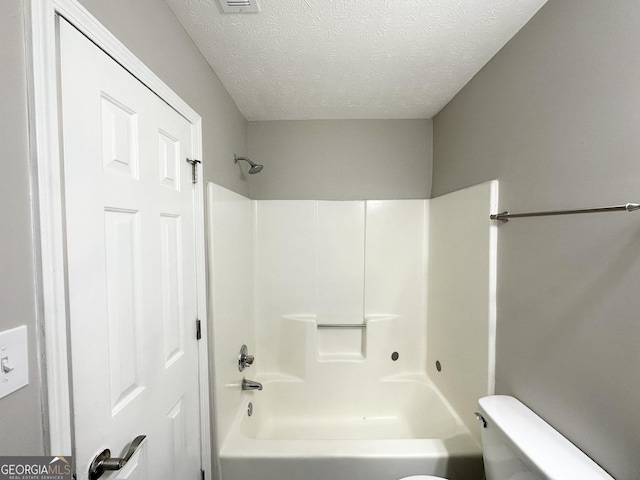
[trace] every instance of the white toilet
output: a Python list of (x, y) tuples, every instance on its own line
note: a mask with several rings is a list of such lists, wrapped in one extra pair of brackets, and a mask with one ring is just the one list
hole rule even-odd
[[(574, 445), (518, 400), (509, 396), (489, 396), (479, 399), (480, 412), (478, 418), (483, 422), (482, 441), (486, 480), (514, 480), (518, 479), (537, 480), (615, 480)], [(434, 480), (442, 477), (417, 475), (405, 478), (401, 480)]]

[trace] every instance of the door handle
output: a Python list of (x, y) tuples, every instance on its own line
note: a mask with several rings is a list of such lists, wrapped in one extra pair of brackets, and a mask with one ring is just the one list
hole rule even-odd
[(106, 470), (119, 470), (123, 468), (142, 443), (146, 439), (146, 435), (138, 435), (131, 443), (128, 450), (123, 458), (112, 458), (110, 450), (106, 449), (96, 456), (90, 464), (88, 478), (90, 480), (98, 480)]

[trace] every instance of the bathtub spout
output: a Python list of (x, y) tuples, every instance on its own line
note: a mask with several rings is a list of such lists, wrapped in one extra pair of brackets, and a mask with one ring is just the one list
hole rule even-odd
[(263, 387), (261, 383), (249, 380), (243, 379), (242, 384), (242, 389), (243, 391), (250, 390), (261, 390), (264, 388)]

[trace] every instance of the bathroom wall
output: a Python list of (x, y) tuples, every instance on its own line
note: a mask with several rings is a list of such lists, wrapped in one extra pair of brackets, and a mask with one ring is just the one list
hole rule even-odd
[(221, 443), (228, 433), (231, 424), (239, 407), (241, 396), (240, 384), (244, 374), (239, 372), (237, 361), (241, 345), (246, 344), (250, 353), (254, 353), (256, 348), (253, 306), (254, 288), (254, 235), (253, 231), (254, 203), (246, 197), (209, 182), (207, 190), (208, 219), (209, 305), (210, 344), (212, 351), (212, 392), (214, 392), (217, 423), (216, 441)]
[[(480, 426), (473, 413), (477, 410), (477, 398), (494, 393), (496, 305), (496, 283), (497, 225), (489, 217), (489, 213), (496, 212), (498, 200), (498, 182), (493, 181), (447, 194), (429, 201), (429, 263), (427, 351), (428, 355), (428, 374), (459, 414), (462, 420), (480, 442)], [(436, 361), (440, 366), (440, 371), (436, 366)]]
[[(440, 195), (493, 178), (500, 179), (500, 209), (514, 212), (599, 206), (639, 201), (640, 104), (640, 63), (638, 57), (640, 2), (633, 0), (606, 2), (598, 0), (550, 1), (434, 119), (434, 195)], [(639, 213), (612, 213), (513, 220), (499, 226), (497, 332), (497, 392), (515, 395), (562, 432), (618, 480), (637, 480), (640, 469), (640, 423), (639, 406), (640, 332), (638, 289), (640, 282), (640, 222)]]
[(40, 384), (39, 359), (37, 348), (37, 312), (35, 291), (34, 244), (32, 235), (29, 155), (23, 5), (22, 0), (6, 0), (0, 3), (0, 111), (0, 147), (2, 162), (2, 174), (0, 178), (0, 222), (3, 226), (0, 245), (0, 331), (27, 324), (29, 340), (29, 385), (22, 389), (0, 400), (0, 423), (2, 430), (0, 437), (0, 455), (42, 455), (44, 451), (44, 437), (42, 429), (42, 392)]
[(259, 174), (250, 177), (250, 197), (255, 199), (320, 200), (409, 199), (430, 197), (432, 158), (432, 120), (309, 120), (305, 121), (271, 121), (249, 122), (247, 136), (249, 157), (257, 163), (264, 164), (266, 168)]

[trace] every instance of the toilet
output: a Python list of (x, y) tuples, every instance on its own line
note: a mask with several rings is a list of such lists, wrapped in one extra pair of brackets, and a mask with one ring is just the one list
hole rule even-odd
[[(510, 396), (497, 395), (480, 398), (479, 403), (479, 411), (476, 415), (483, 425), (481, 433), (486, 480), (514, 480), (518, 479), (537, 480), (551, 479), (556, 480), (572, 479), (589, 480), (615, 480), (568, 440), (518, 400)], [(401, 480), (435, 480), (443, 477), (416, 475)]]

